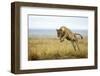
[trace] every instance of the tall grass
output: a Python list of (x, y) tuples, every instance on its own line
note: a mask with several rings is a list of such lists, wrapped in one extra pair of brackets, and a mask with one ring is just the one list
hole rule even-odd
[(82, 58), (87, 58), (88, 54), (88, 45), (87, 38), (82, 39), (78, 41), (79, 45), (80, 51), (78, 49), (75, 51), (70, 41), (66, 40), (64, 42), (60, 42), (60, 40), (56, 38), (29, 38), (28, 45), (28, 60), (37, 60), (52, 59), (67, 59)]

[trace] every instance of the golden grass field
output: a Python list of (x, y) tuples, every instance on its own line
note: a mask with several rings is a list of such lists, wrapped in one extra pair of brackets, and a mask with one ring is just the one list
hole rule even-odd
[(75, 51), (70, 41), (66, 40), (64, 42), (60, 42), (60, 40), (56, 38), (29, 38), (28, 43), (28, 60), (39, 60), (54, 59), (70, 59), (83, 58), (87, 58), (88, 54), (88, 39), (85, 37), (84, 39), (80, 39), (79, 42), (80, 52), (79, 50)]

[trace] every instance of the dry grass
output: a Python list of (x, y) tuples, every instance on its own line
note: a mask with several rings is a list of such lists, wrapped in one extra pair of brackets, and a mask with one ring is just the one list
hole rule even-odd
[(79, 40), (79, 42), (80, 52), (79, 50), (75, 51), (70, 41), (65, 40), (64, 42), (60, 42), (60, 40), (56, 38), (29, 38), (28, 47), (28, 60), (38, 60), (53, 59), (69, 59), (74, 58), (72, 59), (77, 58), (87, 58), (88, 52), (87, 46), (88, 48), (87, 38), (85, 38), (81, 40)]

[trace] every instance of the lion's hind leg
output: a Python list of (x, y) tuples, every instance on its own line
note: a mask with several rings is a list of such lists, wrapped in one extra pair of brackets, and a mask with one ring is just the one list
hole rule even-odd
[(73, 47), (76, 52), (76, 48), (74, 43), (76, 42), (72, 41), (71, 42)]
[(77, 47), (79, 51), (80, 51), (80, 50), (79, 46), (78, 41), (75, 41)]

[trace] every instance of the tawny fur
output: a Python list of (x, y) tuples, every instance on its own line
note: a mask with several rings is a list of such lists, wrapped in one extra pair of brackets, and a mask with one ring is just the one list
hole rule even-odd
[(78, 39), (76, 35), (78, 35), (82, 38), (80, 39), (83, 39), (83, 36), (82, 35), (77, 33), (73, 33), (71, 30), (64, 26), (60, 27), (60, 29), (57, 29), (57, 34), (60, 39), (61, 42), (65, 41), (63, 40), (66, 39), (72, 42), (72, 44), (76, 52), (76, 50), (75, 43), (78, 49), (79, 50), (80, 50), (79, 47), (78, 43)]

